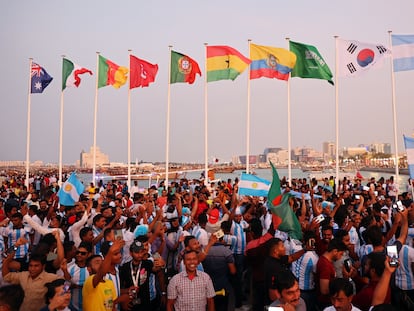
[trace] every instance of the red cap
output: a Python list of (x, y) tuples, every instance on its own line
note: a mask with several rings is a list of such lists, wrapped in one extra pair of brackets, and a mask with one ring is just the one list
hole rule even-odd
[(216, 209), (211, 210), (209, 216), (209, 222), (213, 224), (214, 224), (218, 221), (219, 215), (219, 210), (215, 208)]

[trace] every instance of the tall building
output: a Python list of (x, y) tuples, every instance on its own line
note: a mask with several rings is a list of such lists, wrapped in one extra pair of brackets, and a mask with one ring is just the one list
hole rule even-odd
[(336, 156), (336, 144), (333, 142), (323, 142), (322, 150), (324, 157), (332, 158)]
[[(82, 151), (80, 155), (80, 167), (83, 168), (92, 168), (93, 166), (93, 145), (88, 153), (82, 150)], [(108, 155), (101, 152), (99, 147), (97, 145), (96, 150), (96, 166), (110, 165), (109, 164), (109, 157)]]

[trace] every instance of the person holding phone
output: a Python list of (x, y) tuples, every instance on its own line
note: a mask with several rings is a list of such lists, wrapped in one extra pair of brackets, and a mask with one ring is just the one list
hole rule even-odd
[(48, 304), (39, 311), (56, 311), (54, 310), (63, 311), (71, 311), (68, 307), (71, 299), (71, 293), (69, 288), (65, 286), (65, 281), (62, 279), (58, 279), (44, 285), (47, 289), (45, 296), (46, 304)]
[[(363, 276), (369, 277), (369, 283), (364, 287), (354, 296), (353, 301), (353, 305), (359, 308), (363, 311), (368, 311), (371, 305), (371, 302), (373, 298), (374, 292), (386, 267), (385, 266), (385, 260), (388, 260), (387, 256), (383, 253), (377, 252), (373, 252), (367, 255), (367, 259), (363, 268)], [(391, 303), (391, 291), (388, 287), (384, 300), (385, 303)]]

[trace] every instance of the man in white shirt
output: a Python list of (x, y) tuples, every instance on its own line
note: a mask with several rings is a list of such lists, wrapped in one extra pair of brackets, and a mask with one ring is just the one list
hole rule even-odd
[(353, 292), (353, 285), (348, 279), (344, 278), (336, 278), (329, 283), (329, 293), (331, 298), (332, 306), (326, 307), (323, 311), (361, 311), (360, 309), (352, 305), (352, 300), (354, 295)]

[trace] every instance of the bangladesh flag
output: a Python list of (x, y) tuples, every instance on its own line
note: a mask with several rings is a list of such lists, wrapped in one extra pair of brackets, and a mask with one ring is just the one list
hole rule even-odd
[(273, 221), (274, 227), (281, 231), (288, 233), (289, 237), (293, 239), (302, 240), (302, 231), (301, 226), (297, 217), (289, 203), (289, 199), (294, 196), (289, 193), (282, 194), (281, 192), (279, 175), (278, 175), (277, 171), (271, 162), (270, 163), (272, 168), (273, 178), (272, 183), (269, 190), (268, 197), (268, 206), (272, 214)]
[(181, 82), (186, 83), (193, 84), (198, 73), (201, 77), (201, 72), (199, 67), (196, 61), (189, 57), (180, 53), (171, 50), (171, 68), (170, 83), (179, 83)]

